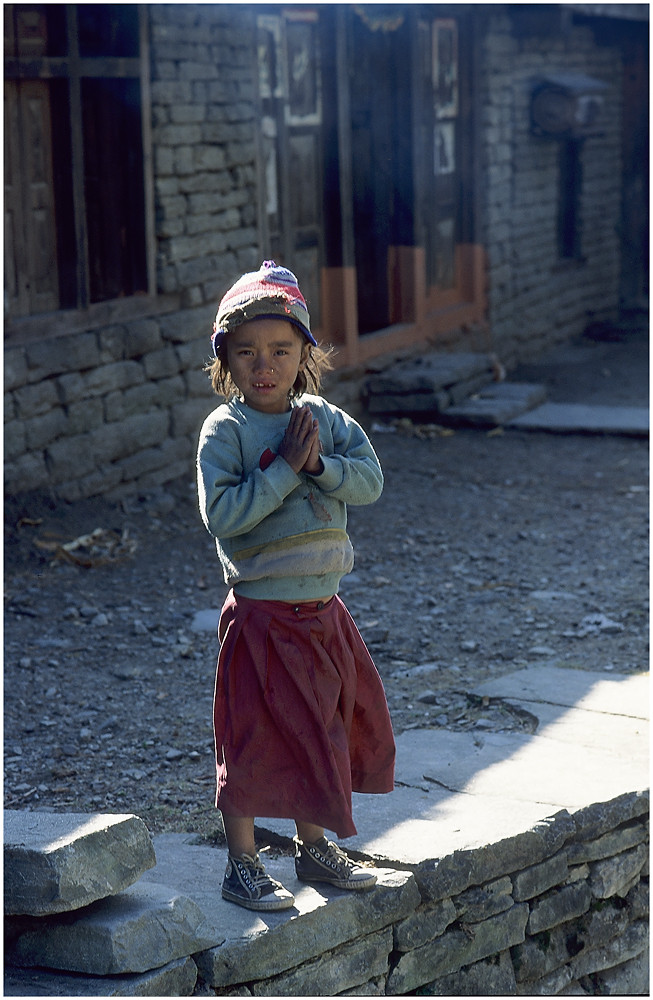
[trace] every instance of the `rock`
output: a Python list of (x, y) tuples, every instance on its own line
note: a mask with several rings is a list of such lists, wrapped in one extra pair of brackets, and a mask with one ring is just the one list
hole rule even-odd
[(603, 946), (591, 948), (572, 958), (570, 965), (572, 974), (577, 978), (612, 968), (642, 954), (648, 946), (649, 936), (648, 920), (641, 920), (627, 926), (623, 932)]
[(385, 394), (433, 393), (461, 382), (486, 374), (488, 379), (492, 378), (490, 360), (487, 355), (461, 352), (448, 354), (440, 352), (433, 352), (418, 359), (394, 366), (386, 372), (369, 378), (366, 382), (365, 389), (370, 396)]
[(392, 947), (392, 931), (389, 927), (375, 933), (355, 940), (338, 950), (337, 956), (328, 953), (274, 978), (253, 984), (252, 990), (253, 996), (333, 996), (368, 981), (370, 977), (384, 975), (387, 969), (388, 955)]
[[(607, 969), (595, 974), (586, 984), (595, 996), (597, 991), (602, 995), (617, 995), (622, 996), (649, 995), (650, 991), (648, 955), (645, 951), (632, 959), (613, 968)], [(583, 976), (583, 985), (586, 980)]]
[(536, 865), (526, 868), (519, 872), (514, 873), (512, 878), (514, 901), (525, 901), (539, 895), (549, 889), (564, 882), (568, 874), (568, 861), (567, 852), (563, 851)]
[(429, 981), (457, 972), (461, 967), (466, 966), (523, 942), (528, 912), (528, 904), (515, 905), (505, 912), (473, 925), (468, 934), (462, 929), (453, 928), (447, 931), (438, 939), (402, 955), (388, 977), (386, 991), (388, 995), (403, 995)]
[(195, 612), (191, 625), (191, 630), (195, 632), (210, 632), (216, 635), (218, 626), (220, 613), (219, 609), (215, 608), (209, 608)]
[(449, 899), (445, 899), (429, 906), (414, 913), (396, 925), (394, 929), (394, 946), (397, 951), (407, 952), (440, 936), (457, 917), (456, 909), (453, 902)]
[(542, 404), (546, 398), (546, 389), (543, 385), (503, 382), (492, 384), (458, 405), (448, 408), (446, 412), (446, 420), (475, 427), (501, 426), (509, 423), (520, 415)]
[(531, 903), (531, 910), (527, 927), (529, 935), (534, 936), (553, 927), (557, 926), (583, 914), (588, 910), (592, 900), (592, 893), (585, 880), (566, 886), (553, 888), (549, 893)]
[(648, 857), (648, 849), (645, 844), (641, 844), (637, 847), (619, 854), (614, 857), (596, 861), (590, 865), (589, 883), (593, 893), (597, 898), (604, 899), (616, 895), (621, 895), (624, 889), (630, 889), (632, 880), (640, 872)]
[(609, 618), (605, 615), (600, 613), (586, 616), (580, 621), (578, 635), (585, 636), (600, 633), (618, 633), (623, 631), (624, 627), (623, 625)]
[(66, 814), (22, 812), (7, 810), (4, 815), (4, 905), (6, 914), (24, 914), (40, 916), (74, 910), (121, 891), (133, 883), (156, 862), (152, 841), (145, 825), (138, 817), (132, 815)]
[(423, 991), (426, 995), (451, 997), (458, 996), (510, 996), (516, 994), (516, 984), (513, 966), (508, 950), (500, 953), (497, 961), (494, 957), (477, 962), (451, 975), (435, 980)]
[(207, 929), (203, 912), (191, 899), (166, 886), (140, 883), (67, 917), (34, 919), (23, 922), (9, 950), (8, 960), (18, 966), (35, 966), (103, 976), (130, 973), (140, 973), (161, 967), (172, 961), (219, 944), (221, 940), (215, 932)]
[(174, 996), (192, 996), (197, 979), (197, 968), (191, 957), (176, 960), (161, 968), (142, 974), (117, 977), (83, 977), (41, 970), (5, 968), (4, 995), (23, 997), (31, 996), (90, 997), (115, 996), (149, 996), (153, 997)]

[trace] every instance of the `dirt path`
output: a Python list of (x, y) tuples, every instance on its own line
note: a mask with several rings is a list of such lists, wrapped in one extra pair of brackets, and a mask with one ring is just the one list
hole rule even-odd
[[(464, 431), (422, 439), (410, 433), (371, 433), (386, 475), (385, 493), (373, 507), (350, 510), (350, 531), (356, 552), (355, 572), (343, 582), (342, 594), (369, 645), (384, 681), (396, 731), (412, 726), (497, 728), (529, 725), (499, 705), (484, 705), (468, 695), (478, 682), (542, 661), (577, 669), (626, 673), (648, 669), (648, 442), (634, 439)], [(198, 518), (192, 484), (178, 483), (119, 507), (100, 501), (53, 507), (38, 496), (8, 504), (6, 525), (5, 726), (5, 807), (70, 811), (137, 812), (153, 830), (214, 832), (211, 704), (216, 644), (212, 634), (191, 629), (196, 612), (220, 606), (225, 594), (211, 540)], [(94, 544), (123, 559), (85, 568), (68, 559), (84, 557), (85, 546), (60, 559), (49, 545), (71, 541), (99, 527)]]

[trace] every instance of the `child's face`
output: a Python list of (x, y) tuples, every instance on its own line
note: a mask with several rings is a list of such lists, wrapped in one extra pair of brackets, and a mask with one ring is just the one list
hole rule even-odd
[(281, 318), (262, 318), (245, 322), (229, 333), (226, 340), (227, 362), (233, 380), (249, 406), (260, 411), (270, 413), (284, 413), (290, 408), (289, 393), (295, 383), (298, 372), (304, 368), (308, 357), (309, 348), (301, 334), (290, 322)]

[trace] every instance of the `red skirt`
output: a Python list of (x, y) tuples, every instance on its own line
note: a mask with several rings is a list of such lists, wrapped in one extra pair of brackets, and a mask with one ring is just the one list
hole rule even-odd
[(357, 833), (352, 816), (352, 792), (387, 793), (394, 789), (394, 738), (382, 682), (356, 625), (338, 596), (325, 603), (295, 604), (246, 598), (231, 591), (223, 607), (219, 627), (221, 646), (216, 674), (214, 713), (217, 779), (216, 805), (227, 815), (289, 818), (322, 826), (344, 838)]

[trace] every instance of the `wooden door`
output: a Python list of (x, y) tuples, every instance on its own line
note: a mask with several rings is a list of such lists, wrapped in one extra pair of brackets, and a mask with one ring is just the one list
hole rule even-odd
[(413, 123), (412, 14), (403, 7), (375, 7), (356, 7), (351, 13), (349, 39), (351, 124), (352, 210), (359, 333), (366, 334), (386, 327), (390, 324), (389, 253), (391, 247), (414, 246)]

